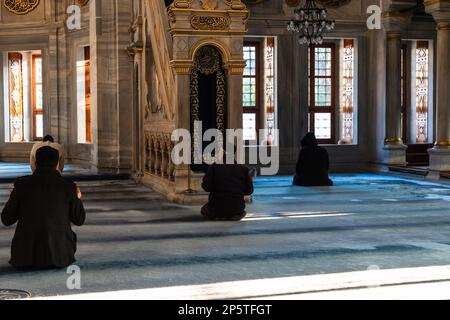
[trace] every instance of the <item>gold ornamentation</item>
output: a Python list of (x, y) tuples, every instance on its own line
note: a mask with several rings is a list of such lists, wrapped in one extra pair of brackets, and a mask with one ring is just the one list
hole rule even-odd
[(179, 8), (185, 9), (190, 8), (192, 0), (175, 0), (173, 4), (171, 6), (173, 5), (174, 7)]
[(11, 12), (18, 15), (23, 15), (27, 14), (32, 11), (39, 5), (40, 1), (41, 0), (4, 0), (3, 4), (6, 9)]
[(386, 143), (384, 144), (390, 144), (399, 143), (397, 144), (403, 143), (403, 142), (402, 138), (386, 138), (384, 142)]
[(195, 15), (191, 18), (190, 22), (192, 27), (197, 30), (224, 30), (229, 29), (230, 23), (231, 23), (229, 19), (227, 17), (223, 16), (205, 16)]
[(218, 68), (220, 69), (217, 71), (216, 84), (217, 91), (216, 106), (216, 121), (217, 129), (221, 130), (223, 133), (225, 130), (225, 108), (226, 90), (225, 92), (226, 84), (225, 75), (222, 68)]
[(213, 10), (217, 8), (217, 0), (200, 0), (202, 4), (202, 8), (205, 10)]
[(443, 30), (450, 30), (450, 24), (448, 23), (438, 23), (437, 28), (438, 31)]
[(245, 4), (254, 5), (262, 3), (268, 0), (243, 0), (243, 1)]
[(450, 145), (450, 141), (438, 141), (434, 144), (438, 147), (449, 147)]
[(326, 7), (331, 8), (337, 8), (345, 5), (351, 2), (351, 0), (316, 0), (318, 3)]
[(290, 7), (296, 7), (300, 5), (300, 0), (285, 0), (286, 5)]
[(199, 74), (207, 75), (216, 74), (216, 128), (224, 133), (225, 129), (225, 119), (226, 97), (226, 79), (224, 71), (222, 67), (222, 61), (221, 56), (218, 50), (211, 46), (203, 46), (197, 53), (194, 66), (191, 72), (190, 83), (191, 117), (191, 129), (193, 133), (194, 126), (194, 121), (199, 121), (200, 119), (199, 77)]
[(88, 4), (89, 0), (77, 0), (78, 5), (82, 6), (86, 6), (84, 5)]

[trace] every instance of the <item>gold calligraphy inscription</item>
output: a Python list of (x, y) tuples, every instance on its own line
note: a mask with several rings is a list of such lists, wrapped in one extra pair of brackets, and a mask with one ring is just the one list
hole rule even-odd
[(230, 25), (230, 21), (227, 17), (223, 16), (204, 16), (194, 15), (191, 19), (191, 25), (194, 29), (199, 30), (224, 30), (228, 29)]

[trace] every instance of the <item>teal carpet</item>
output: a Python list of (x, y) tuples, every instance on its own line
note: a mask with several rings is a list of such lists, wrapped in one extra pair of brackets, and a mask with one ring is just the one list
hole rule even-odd
[[(305, 188), (291, 186), (291, 177), (258, 178), (255, 182), (256, 190), (253, 203), (248, 208), (249, 216), (243, 222), (204, 222), (199, 215), (199, 207), (181, 206), (165, 202), (162, 197), (130, 181), (80, 181), (88, 214), (86, 226), (75, 229), (79, 237), (77, 263), (82, 273), (82, 290), (74, 292), (66, 288), (67, 275), (65, 270), (19, 273), (8, 267), (9, 248), (14, 229), (0, 227), (0, 288), (27, 290), (37, 296), (163, 287), (181, 285), (203, 284), (227, 281), (271, 278), (366, 270), (374, 267), (382, 269), (450, 265), (450, 185), (384, 175), (369, 174), (333, 175), (335, 187)], [(6, 201), (11, 184), (0, 184), (0, 203)]]

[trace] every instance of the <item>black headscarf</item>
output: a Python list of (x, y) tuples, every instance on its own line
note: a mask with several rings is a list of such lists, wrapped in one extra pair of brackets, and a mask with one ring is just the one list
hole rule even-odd
[(301, 143), (302, 148), (309, 147), (316, 147), (318, 146), (318, 142), (314, 134), (315, 133), (310, 132), (306, 134), (302, 140)]
[(39, 148), (36, 153), (36, 164), (38, 169), (47, 168), (54, 168), (58, 165), (59, 159), (59, 154), (58, 150), (48, 146), (44, 146), (44, 147)]

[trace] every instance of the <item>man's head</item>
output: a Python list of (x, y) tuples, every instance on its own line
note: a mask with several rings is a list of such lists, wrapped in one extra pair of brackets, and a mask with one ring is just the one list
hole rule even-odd
[(52, 142), (52, 143), (54, 142), (54, 138), (50, 135), (46, 135), (43, 139), (43, 142)]
[(38, 169), (41, 168), (51, 168), (56, 169), (59, 161), (59, 151), (51, 147), (46, 146), (38, 149), (36, 153), (36, 166)]

